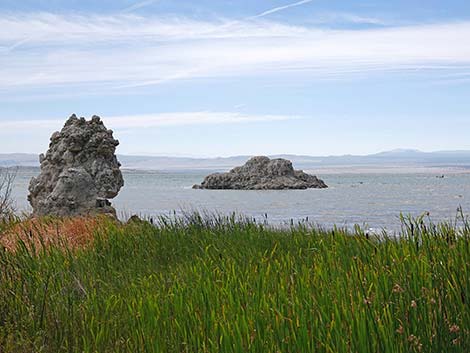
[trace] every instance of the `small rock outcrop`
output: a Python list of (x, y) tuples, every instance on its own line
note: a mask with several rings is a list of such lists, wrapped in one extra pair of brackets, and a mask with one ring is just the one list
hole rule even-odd
[(113, 138), (113, 131), (107, 130), (99, 116), (94, 116), (89, 120), (72, 115), (67, 121), (61, 131), (53, 134), (50, 141), (49, 149), (46, 154), (40, 156), (41, 172), (37, 178), (33, 178), (30, 183), (28, 199), (36, 216), (50, 215), (59, 216), (73, 216), (103, 213), (115, 215), (115, 211), (109, 200), (117, 196), (124, 183), (120, 168), (115, 152), (119, 142)]
[(245, 165), (233, 169), (227, 173), (218, 173), (212, 174), (206, 177), (202, 184), (193, 186), (194, 189), (226, 189), (249, 190), (271, 190), (294, 189), (323, 188), (327, 188), (326, 184), (315, 176), (307, 174), (302, 171), (294, 170), (291, 162), (285, 159), (270, 159), (267, 157), (259, 156), (251, 158)]

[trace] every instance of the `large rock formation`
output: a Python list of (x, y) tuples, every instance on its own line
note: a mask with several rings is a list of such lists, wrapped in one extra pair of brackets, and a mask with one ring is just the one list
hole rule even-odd
[(233, 169), (227, 173), (217, 173), (207, 176), (201, 185), (194, 185), (193, 188), (198, 189), (228, 189), (251, 190), (267, 190), (322, 188), (327, 188), (326, 184), (315, 176), (307, 174), (302, 171), (295, 171), (291, 162), (285, 159), (270, 159), (267, 157), (259, 156), (251, 158), (245, 165)]
[(72, 115), (67, 121), (61, 131), (53, 134), (50, 141), (49, 149), (45, 155), (40, 155), (41, 172), (39, 176), (31, 180), (29, 188), (30, 193), (28, 199), (32, 205), (34, 214), (40, 216), (44, 215), (71, 216), (103, 213), (115, 215), (115, 211), (108, 199), (116, 197), (124, 183), (120, 168), (120, 164), (114, 154), (119, 142), (113, 138), (113, 132), (107, 129), (98, 116), (93, 116), (90, 121)]

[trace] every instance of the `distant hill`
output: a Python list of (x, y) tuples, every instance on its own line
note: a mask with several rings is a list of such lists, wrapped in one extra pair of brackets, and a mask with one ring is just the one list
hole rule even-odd
[[(269, 156), (275, 158), (285, 158), (291, 160), (296, 168), (305, 169), (310, 169), (347, 166), (354, 167), (360, 166), (367, 167), (410, 166), (439, 167), (470, 167), (470, 151), (449, 151), (423, 152), (416, 150), (399, 149), (375, 154), (360, 156), (354, 155), (328, 156), (279, 155)], [(245, 163), (250, 156), (238, 156), (222, 158), (200, 158), (120, 155), (118, 157), (124, 168), (128, 169), (153, 170), (226, 170), (238, 165)], [(31, 167), (38, 166), (38, 156), (33, 154), (0, 154), (0, 167), (23, 166)]]

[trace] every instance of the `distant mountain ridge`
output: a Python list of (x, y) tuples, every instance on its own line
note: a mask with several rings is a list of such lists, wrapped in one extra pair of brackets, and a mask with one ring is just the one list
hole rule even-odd
[[(421, 166), (470, 167), (470, 151), (449, 151), (423, 152), (417, 150), (399, 149), (367, 155), (319, 156), (293, 155), (285, 154), (268, 156), (272, 158), (283, 158), (291, 160), (296, 168), (305, 169), (311, 169), (327, 167), (356, 166)], [(147, 156), (118, 155), (124, 169), (155, 170), (226, 170), (238, 165), (244, 164), (251, 156), (242, 156), (207, 158)], [(0, 167), (20, 166), (25, 167), (39, 167), (38, 156), (33, 154), (26, 154), (16, 153), (14, 154), (0, 154)]]

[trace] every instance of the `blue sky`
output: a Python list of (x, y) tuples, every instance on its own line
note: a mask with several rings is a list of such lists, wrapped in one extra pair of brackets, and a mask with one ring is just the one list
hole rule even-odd
[(165, 155), (216, 156), (290, 153), (316, 155), (365, 154), (398, 148), (413, 148), (426, 151), (470, 148), (470, 1), (421, 1), (242, 0), (171, 1), (167, 0), (68, 0), (0, 0), (0, 153), (45, 151), (51, 133), (59, 128), (71, 113), (83, 116), (100, 115), (121, 142), (119, 153)]

